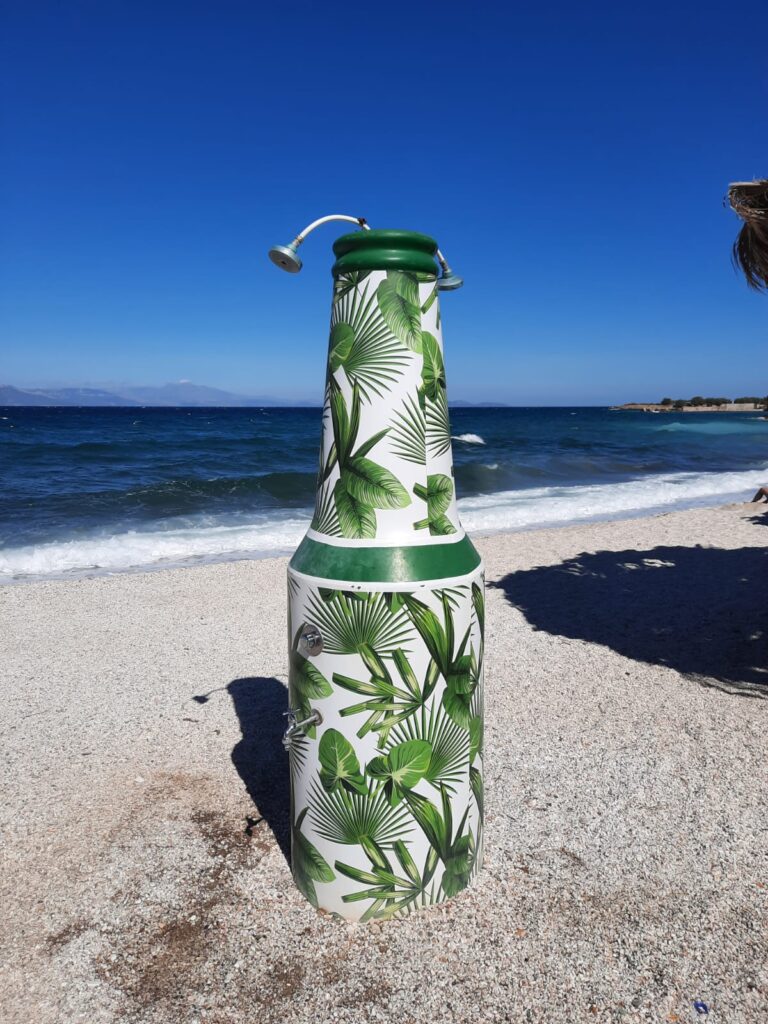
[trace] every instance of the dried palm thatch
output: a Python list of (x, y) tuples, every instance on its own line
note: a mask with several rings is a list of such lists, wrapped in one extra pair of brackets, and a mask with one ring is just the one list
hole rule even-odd
[(735, 264), (743, 273), (749, 286), (757, 290), (768, 290), (768, 178), (749, 182), (737, 182), (729, 186), (728, 197), (731, 207), (745, 221), (733, 246), (732, 256)]

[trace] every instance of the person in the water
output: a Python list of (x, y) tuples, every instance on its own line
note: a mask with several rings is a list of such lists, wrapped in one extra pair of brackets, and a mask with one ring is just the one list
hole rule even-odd
[(752, 502), (760, 502), (764, 500), (768, 502), (768, 486), (761, 486), (758, 490), (752, 500)]

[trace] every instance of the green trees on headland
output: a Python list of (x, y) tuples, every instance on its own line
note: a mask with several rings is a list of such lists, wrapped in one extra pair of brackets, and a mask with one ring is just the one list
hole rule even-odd
[(664, 407), (671, 407), (678, 409), (689, 407), (712, 407), (719, 408), (731, 404), (756, 405), (768, 409), (768, 396), (762, 397), (750, 396), (740, 397), (733, 399), (725, 397), (706, 397), (697, 395), (689, 399), (674, 399), (667, 397), (663, 398), (659, 404)]

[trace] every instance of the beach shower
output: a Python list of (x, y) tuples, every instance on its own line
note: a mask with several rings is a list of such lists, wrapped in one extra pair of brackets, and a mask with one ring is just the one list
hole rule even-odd
[(350, 920), (387, 919), (451, 898), (474, 881), (482, 860), (483, 792), (483, 668), (485, 611), (482, 560), (461, 526), (457, 512), (438, 293), (462, 286), (431, 237), (411, 231), (370, 229), (365, 219), (333, 214), (310, 223), (289, 245), (271, 248), (269, 258), (289, 274), (302, 270), (298, 250), (310, 232), (332, 220), (348, 221), (360, 228), (335, 240), (331, 319), (315, 509), (312, 521), (288, 568), (289, 712), (284, 742), (290, 758), (292, 869), (297, 886), (314, 906)]

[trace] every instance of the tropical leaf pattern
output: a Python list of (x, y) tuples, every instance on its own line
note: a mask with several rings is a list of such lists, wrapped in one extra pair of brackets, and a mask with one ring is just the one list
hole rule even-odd
[[(298, 887), (313, 905), (345, 918), (365, 920), (396, 918), (453, 896), (473, 880), (481, 863), (483, 826), (483, 673), (485, 610), (481, 570), (457, 578), (440, 571), (441, 587), (421, 583), (384, 585), (310, 577), (289, 570), (289, 697), (301, 725), (290, 744), (293, 870)], [(450, 565), (446, 549), (462, 538), (456, 503), (438, 294), (434, 277), (395, 270), (341, 274), (334, 284), (315, 511), (311, 530), (329, 551), (333, 546), (359, 549), (361, 579), (367, 578), (369, 548), (437, 545), (434, 557)], [(310, 650), (303, 635), (318, 631), (323, 644)]]
[[(421, 532), (436, 537), (455, 535), (460, 529), (453, 486), (446, 381), (435, 279), (397, 270), (348, 273), (335, 281), (329, 343), (321, 452), (313, 531), (320, 535), (363, 542), (392, 541), (411, 530), (403, 544), (419, 544)], [(403, 511), (415, 503), (429, 506), (416, 514)]]
[(414, 352), (422, 352), (421, 311), (419, 297), (419, 287), (416, 275), (399, 271), (388, 271), (385, 279), (379, 285), (377, 291), (378, 306), (383, 319), (393, 335)]
[(481, 573), (440, 588), (392, 591), (317, 587), (300, 581), (298, 591), (292, 588), (291, 621), (311, 622), (323, 636), (323, 652), (315, 658), (300, 654), (300, 628), (291, 640), (291, 700), (301, 702), (303, 711), (319, 710), (323, 721), (299, 737), (291, 751), (293, 806), (293, 869), (299, 888), (314, 905), (357, 920), (393, 918), (451, 897), (467, 886), (478, 870), (482, 846), (483, 778), (482, 660), (485, 613)]
[(402, 409), (396, 413), (390, 432), (390, 450), (397, 457), (420, 466), (426, 466), (426, 421), (425, 414), (418, 397), (408, 396), (405, 401)]
[(427, 503), (427, 517), (414, 523), (414, 529), (421, 529), (428, 528), (430, 535), (436, 535), (441, 536), (456, 533), (456, 528), (446, 514), (450, 506), (453, 496), (453, 481), (444, 474), (432, 474), (427, 477), (427, 485), (415, 484), (413, 490), (415, 495)]
[(382, 397), (408, 362), (401, 344), (393, 338), (389, 326), (381, 314), (375, 290), (369, 293), (369, 284), (362, 284), (358, 274), (352, 281), (347, 280), (337, 289), (333, 306), (329, 350), (329, 371), (333, 373), (342, 368), (350, 383), (359, 387), (362, 397), (369, 402), (373, 396)]

